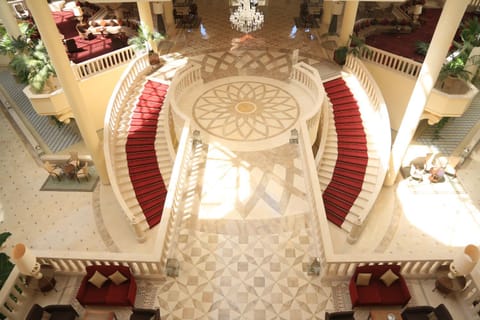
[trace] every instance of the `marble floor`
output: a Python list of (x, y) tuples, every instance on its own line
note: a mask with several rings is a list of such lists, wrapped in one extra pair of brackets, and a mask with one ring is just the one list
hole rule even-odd
[[(323, 319), (325, 311), (350, 309), (345, 283), (322, 282), (319, 278), (308, 276), (306, 271), (313, 246), (307, 208), (302, 208), (304, 192), (301, 171), (295, 161), (296, 150), (288, 145), (257, 153), (225, 151), (221, 146), (212, 146), (202, 154), (201, 180), (196, 182), (196, 191), (205, 201), (187, 215), (179, 234), (176, 257), (182, 261), (180, 277), (141, 281), (142, 289), (138, 299), (141, 306), (162, 308), (162, 319)], [(149, 232), (146, 243), (139, 244), (123, 215), (110, 187), (99, 184), (93, 193), (39, 192), (46, 175), (39, 162), (5, 112), (0, 111), (0, 168), (4, 174), (0, 176), (0, 230), (13, 233), (5, 250), (9, 251), (15, 243), (22, 242), (35, 249), (82, 252), (150, 252), (155, 241), (155, 232)], [(346, 243), (346, 234), (331, 224), (330, 229), (335, 252), (341, 254), (380, 254), (386, 257), (413, 257), (418, 256), (451, 257), (467, 243), (480, 244), (480, 194), (474, 191), (480, 187), (480, 160), (468, 159), (459, 170), (456, 178), (440, 184), (419, 183), (399, 177), (395, 185), (383, 188), (359, 241), (353, 245)], [(288, 61), (284, 61), (292, 48), (300, 48), (302, 59), (314, 65), (326, 78), (335, 69), (325, 58), (318, 30), (293, 30), (293, 17), (298, 11), (297, 2), (286, 0), (274, 1), (268, 8), (265, 27), (251, 38), (243, 38), (228, 27), (226, 1), (197, 0), (206, 35), (198, 30), (180, 29), (161, 46), (170, 52), (179, 52), (202, 64), (204, 73), (210, 81), (225, 76), (267, 75), (279, 80), (288, 73)], [(431, 291), (434, 282), (410, 279), (409, 283), (413, 296), (412, 305), (446, 303), (456, 319), (467, 319), (455, 300)], [(36, 296), (39, 303), (74, 303), (71, 297), (78, 285), (78, 279), (59, 279), (58, 292)], [(245, 55), (259, 62), (256, 66), (224, 64), (225, 56), (236, 58), (247, 49), (270, 48), (261, 56), (255, 56), (255, 50)], [(405, 161), (428, 153), (428, 146), (412, 144)], [(215, 203), (215, 195), (230, 198), (233, 191), (236, 201)], [(254, 186), (247, 197), (236, 189), (240, 185)], [(368, 311), (359, 309), (359, 319), (366, 319)], [(81, 152), (86, 149), (80, 144), (70, 147)], [(119, 310), (122, 319), (128, 319), (125, 310)], [(242, 174), (250, 177), (248, 183), (242, 180)], [(231, 176), (241, 178), (233, 183)], [(213, 6), (212, 10), (207, 10), (207, 3)], [(213, 170), (219, 167), (224, 171)]]

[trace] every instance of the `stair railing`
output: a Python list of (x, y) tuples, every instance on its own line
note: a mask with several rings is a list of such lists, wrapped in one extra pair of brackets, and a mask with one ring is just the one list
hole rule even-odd
[(187, 119), (183, 127), (172, 172), (164, 207), (162, 218), (158, 232), (159, 238), (162, 238), (160, 245), (162, 249), (160, 260), (161, 266), (166, 266), (167, 259), (174, 256), (173, 251), (176, 246), (176, 241), (178, 236), (178, 232), (183, 214), (182, 207), (182, 201), (184, 197), (184, 191), (188, 177), (188, 167), (192, 156), (190, 126), (190, 121)]
[(120, 205), (131, 222), (133, 218), (133, 215), (125, 201), (119, 188), (119, 182), (117, 176), (115, 150), (116, 143), (120, 133), (127, 134), (127, 128), (121, 129), (119, 128), (122, 118), (125, 113), (125, 109), (129, 107), (127, 102), (132, 92), (133, 85), (150, 67), (147, 53), (134, 59), (127, 68), (114, 89), (106, 111), (104, 126), (104, 146), (107, 171), (112, 189)]
[(313, 144), (315, 140), (317, 133), (321, 115), (321, 110), (323, 102), (326, 96), (323, 86), (321, 84), (321, 77), (316, 69), (302, 62), (299, 62), (293, 66), (289, 80), (297, 82), (301, 86), (311, 95), (313, 103), (308, 113), (302, 115), (302, 120), (306, 121), (309, 130), (310, 140)]

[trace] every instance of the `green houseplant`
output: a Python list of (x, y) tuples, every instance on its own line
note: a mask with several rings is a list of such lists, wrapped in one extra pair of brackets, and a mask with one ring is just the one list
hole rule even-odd
[(338, 63), (340, 65), (344, 65), (346, 61), (347, 54), (351, 54), (358, 57), (363, 50), (368, 50), (363, 39), (355, 35), (350, 35), (350, 46), (346, 45), (338, 47), (334, 52), (334, 61)]
[(157, 42), (164, 39), (163, 35), (158, 32), (154, 31), (153, 32), (149, 30), (148, 26), (143, 23), (141, 23), (138, 28), (137, 32), (137, 36), (131, 37), (128, 41), (129, 45), (133, 46), (134, 50), (142, 53), (144, 52), (148, 52), (149, 56), (150, 63), (153, 65), (159, 63), (160, 61), (158, 54), (154, 52), (151, 46), (150, 41)]
[(52, 91), (55, 87), (53, 83), (53, 79), (56, 75), (55, 70), (48, 55), (47, 51), (43, 43), (39, 37), (37, 29), (33, 24), (21, 23), (19, 26), (21, 34), (17, 37), (10, 36), (3, 27), (0, 30), (0, 54), (3, 54), (11, 58), (9, 67), (18, 81), (24, 84), (30, 85), (35, 93), (39, 93)]
[[(10, 273), (15, 265), (11, 262), (10, 263), (9, 257), (6, 253), (2, 252), (0, 252), (0, 289), (2, 288), (5, 282), (8, 278)], [(11, 236), (11, 232), (2, 232), (4, 233), (0, 233), (0, 247), (3, 247), (7, 239)]]
[(441, 90), (447, 93), (454, 94), (460, 94), (466, 92), (467, 88), (464, 81), (469, 81), (471, 73), (465, 69), (465, 64), (463, 60), (458, 56), (457, 56), (444, 64), (441, 69), (438, 78), (437, 84)]

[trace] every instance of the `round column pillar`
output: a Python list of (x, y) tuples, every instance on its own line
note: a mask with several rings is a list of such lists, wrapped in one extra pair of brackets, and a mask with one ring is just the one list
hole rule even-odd
[(434, 33), (426, 56), (406, 109), (395, 140), (392, 146), (390, 158), (389, 169), (384, 184), (389, 186), (394, 184), (404, 156), (415, 132), (429, 96), (435, 84), (450, 47), (455, 34), (460, 24), (469, 2), (469, 0), (446, 0)]
[(340, 34), (339, 39), (339, 44), (341, 45), (350, 44), (350, 36), (353, 32), (354, 26), (359, 3), (358, 0), (353, 1), (345, 1), (345, 7), (343, 13), (343, 17), (342, 21)]
[[(152, 12), (151, 8), (150, 3), (149, 1), (141, 0), (137, 0), (137, 6), (139, 14), (140, 20), (148, 29), (148, 30), (152, 32), (155, 30), (152, 16)], [(154, 41), (150, 40), (149, 43), (151, 48), (156, 52), (157, 52), (157, 47)]]
[(79, 128), (80, 132), (88, 150), (91, 154), (101, 181), (104, 185), (109, 183), (105, 162), (102, 144), (94, 126), (85, 107), (86, 105), (79, 85), (75, 77), (68, 58), (57, 27), (54, 22), (53, 17), (46, 1), (30, 0), (26, 0), (27, 5), (36, 22), (37, 27), (57, 74), (57, 76), (71, 108)]
[(15, 16), (9, 3), (5, 0), (1, 1), (0, 2), (0, 17), (6, 30), (9, 35), (13, 37), (17, 37), (21, 34), (19, 29), (17, 20)]
[(320, 34), (323, 34), (328, 32), (329, 26), (331, 22), (332, 16), (332, 9), (333, 5), (331, 1), (324, 1), (323, 4), (323, 10), (321, 18)]
[(175, 33), (175, 22), (173, 14), (173, 5), (172, 1), (168, 1), (163, 3), (163, 15), (167, 33), (169, 35), (174, 35)]

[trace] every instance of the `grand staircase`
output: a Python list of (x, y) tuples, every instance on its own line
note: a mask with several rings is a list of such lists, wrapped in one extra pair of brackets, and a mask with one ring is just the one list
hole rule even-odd
[(125, 150), (128, 164), (128, 168), (130, 177), (137, 200), (144, 214), (149, 227), (153, 227), (160, 222), (167, 191), (158, 163), (155, 145), (158, 119), (168, 89), (168, 85), (149, 80), (145, 85), (134, 110), (131, 118)]
[(377, 179), (376, 174), (379, 169), (379, 162), (373, 145), (369, 143), (369, 139), (357, 100), (345, 81), (341, 77), (323, 83), (332, 107), (330, 115), (329, 127), (325, 150), (321, 161), (318, 167), (319, 180), (323, 191), (322, 195), (328, 220), (349, 232), (353, 224), (361, 223), (370, 209), (371, 199), (374, 195)]
[(167, 83), (157, 81), (154, 77), (143, 76), (143, 80), (137, 81), (135, 87), (131, 89), (121, 121), (118, 127), (116, 135), (114, 163), (118, 186), (127, 207), (134, 216), (137, 223), (145, 223), (145, 229), (154, 227), (160, 222), (171, 174), (174, 155), (171, 155), (165, 138), (167, 130), (166, 126), (167, 110), (163, 104), (169, 87)]

